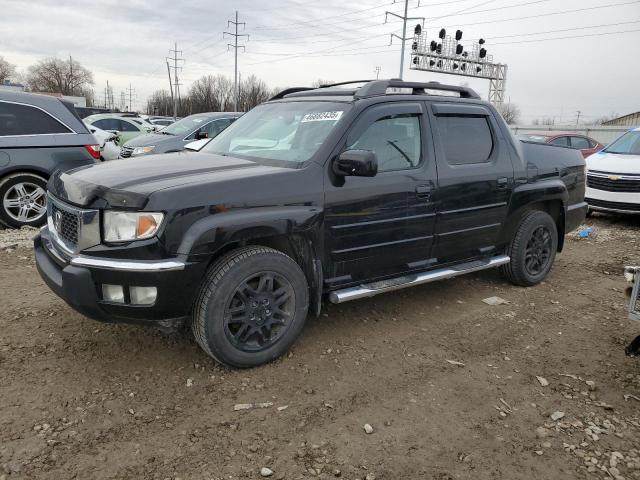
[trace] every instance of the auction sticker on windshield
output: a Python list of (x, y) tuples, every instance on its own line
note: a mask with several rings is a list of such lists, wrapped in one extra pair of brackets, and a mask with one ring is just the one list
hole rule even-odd
[(343, 113), (343, 111), (330, 111), (326, 112), (318, 112), (306, 114), (301, 121), (301, 123), (321, 121), (335, 121), (339, 120)]

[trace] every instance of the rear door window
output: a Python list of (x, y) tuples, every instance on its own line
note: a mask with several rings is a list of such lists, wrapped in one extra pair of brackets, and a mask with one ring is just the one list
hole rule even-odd
[(40, 109), (26, 105), (0, 101), (0, 136), (40, 135), (49, 134), (55, 134), (74, 133), (69, 129), (51, 115)]
[(568, 147), (570, 146), (569, 142), (569, 138), (565, 136), (560, 137), (556, 138), (549, 142), (550, 144), (558, 146), (563, 146)]
[(464, 165), (484, 163), (489, 162), (493, 148), (493, 137), (486, 116), (464, 116), (448, 115), (446, 116), (437, 116), (437, 126), (442, 142), (447, 163), (451, 165)]
[(589, 143), (590, 142), (586, 139), (587, 138), (574, 136), (575, 137), (571, 137), (571, 144), (572, 148), (577, 149), (587, 149), (592, 148)]
[(120, 125), (118, 119), (102, 119), (91, 123), (98, 128), (108, 131), (120, 131)]
[(119, 131), (126, 132), (139, 132), (137, 131), (141, 130), (132, 123), (128, 121), (120, 119), (119, 122), (120, 126)]

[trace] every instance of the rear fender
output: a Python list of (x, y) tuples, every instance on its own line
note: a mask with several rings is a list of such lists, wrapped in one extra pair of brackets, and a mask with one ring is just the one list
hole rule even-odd
[(506, 221), (500, 237), (500, 243), (506, 245), (510, 242), (525, 212), (532, 210), (542, 210), (550, 214), (556, 222), (558, 233), (558, 251), (562, 251), (565, 231), (564, 222), (569, 196), (566, 186), (562, 180), (556, 178), (516, 186), (512, 194)]

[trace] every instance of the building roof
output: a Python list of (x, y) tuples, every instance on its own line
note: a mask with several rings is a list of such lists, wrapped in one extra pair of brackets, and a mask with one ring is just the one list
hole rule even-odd
[(640, 119), (640, 111), (635, 112), (627, 114), (607, 121), (602, 123), (602, 125), (617, 125), (621, 122), (628, 119), (633, 119), (635, 118)]

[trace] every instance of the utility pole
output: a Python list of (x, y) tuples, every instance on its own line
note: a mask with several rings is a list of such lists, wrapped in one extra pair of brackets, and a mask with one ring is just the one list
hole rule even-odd
[(105, 98), (106, 96), (106, 108), (111, 108), (110, 105), (111, 105), (111, 101), (110, 97), (111, 97), (110, 93), (110, 89), (108, 79), (106, 82)]
[(578, 126), (581, 113), (583, 113), (579, 110), (577, 110), (576, 113), (577, 114), (576, 119), (576, 126)]
[(395, 37), (401, 40), (401, 52), (400, 61), (399, 78), (402, 79), (403, 77), (404, 62), (405, 50), (405, 41), (412, 39), (406, 37), (406, 29), (408, 20), (422, 20), (423, 26), (424, 27), (425, 17), (408, 17), (408, 0), (404, 0), (404, 14), (405, 15), (401, 16), (393, 12), (385, 11), (385, 22), (386, 24), (389, 14), (402, 20), (403, 20), (403, 31), (401, 37), (395, 34), (391, 34), (391, 45), (394, 37)]
[[(166, 61), (169, 79), (169, 83), (172, 101), (173, 104), (174, 102), (174, 108), (176, 105), (175, 100), (172, 83), (170, 67), (168, 60)], [(176, 119), (177, 113), (175, 107), (174, 110), (174, 122)]]
[(234, 106), (234, 110), (238, 111), (239, 94), (238, 83), (238, 49), (242, 47), (243, 52), (247, 50), (244, 45), (238, 45), (238, 37), (246, 37), (249, 41), (249, 35), (245, 34), (238, 34), (238, 25), (242, 25), (244, 30), (246, 23), (238, 21), (238, 10), (235, 13), (235, 21), (229, 20), (227, 28), (233, 24), (235, 29), (235, 33), (227, 31), (223, 32), (223, 39), (226, 35), (234, 37), (234, 44), (228, 44), (228, 48), (234, 48), (235, 59), (234, 74), (234, 91), (235, 95)]
[(381, 71), (381, 66), (375, 66), (374, 69), (374, 71), (376, 75), (376, 80), (380, 79), (379, 78), (379, 75)]
[(130, 113), (132, 110), (132, 98), (134, 94), (135, 96), (135, 90), (130, 83), (129, 87), (127, 90), (129, 98), (129, 102), (128, 109)]
[[(184, 61), (184, 59), (177, 56), (183, 52), (177, 49), (177, 41), (174, 44), (174, 49), (169, 51), (173, 54), (173, 58), (167, 56), (167, 65), (169, 66), (168, 60), (173, 60), (174, 64), (173, 67), (168, 67), (174, 69), (174, 84), (172, 93), (174, 108), (174, 120), (176, 120), (178, 112), (178, 95), (179, 89), (178, 70), (183, 67), (178, 67), (178, 61)], [(169, 76), (171, 80), (171, 76), (169, 72)]]

